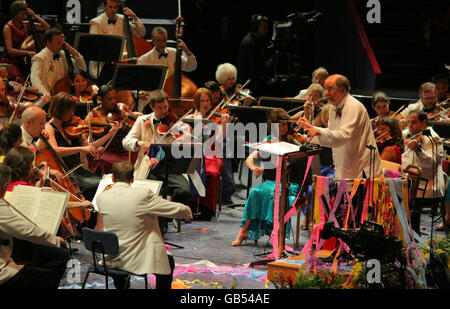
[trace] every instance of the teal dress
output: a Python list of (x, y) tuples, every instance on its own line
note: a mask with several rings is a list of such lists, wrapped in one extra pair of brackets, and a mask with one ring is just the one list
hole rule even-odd
[[(275, 175), (276, 169), (265, 170), (264, 174), (267, 180), (252, 189), (246, 202), (241, 223), (241, 228), (249, 218), (251, 221), (248, 232), (248, 239), (257, 240), (265, 235), (271, 235), (273, 229), (274, 207), (274, 200), (276, 184), (275, 181)], [(297, 183), (290, 182), (290, 185), (288, 195), (288, 204), (286, 207), (286, 213), (291, 209), (300, 189), (300, 185)], [(289, 238), (290, 236), (291, 223), (289, 219), (285, 226), (285, 237)], [(281, 184), (280, 186), (280, 198), (281, 196)], [(269, 135), (266, 140), (270, 139)]]

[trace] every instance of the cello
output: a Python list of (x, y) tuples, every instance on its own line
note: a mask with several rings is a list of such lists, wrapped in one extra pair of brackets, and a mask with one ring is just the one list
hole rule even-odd
[(165, 82), (164, 89), (171, 99), (169, 100), (171, 113), (172, 112), (179, 117), (185, 114), (189, 109), (193, 108), (193, 101), (189, 100), (183, 100), (183, 98), (192, 98), (198, 88), (192, 80), (183, 74), (181, 69), (182, 51), (178, 45), (183, 36), (182, 22), (183, 20), (180, 13), (176, 20), (176, 40), (177, 38), (175, 69), (174, 75), (170, 76)]
[[(37, 167), (41, 161), (45, 161), (50, 168), (56, 170), (60, 171), (63, 175), (67, 174), (66, 172), (68, 169), (65, 163), (50, 144), (47, 139), (47, 138), (40, 134), (40, 139), (46, 144), (46, 148), (43, 149), (36, 153), (35, 164)], [(81, 192), (75, 184), (73, 184), (69, 177), (63, 177), (59, 186), (53, 187), (55, 189), (59, 191), (64, 190), (70, 193), (70, 199), (68, 200), (80, 202), (85, 199), (84, 198)], [(91, 212), (87, 210), (80, 208), (73, 208), (66, 210), (69, 214), (70, 221), (74, 221), (76, 223), (86, 223), (91, 217)]]

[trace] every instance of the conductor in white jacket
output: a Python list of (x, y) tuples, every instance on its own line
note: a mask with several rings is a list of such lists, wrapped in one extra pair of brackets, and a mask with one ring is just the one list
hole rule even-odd
[(349, 94), (350, 84), (347, 78), (341, 75), (336, 74), (328, 77), (325, 82), (326, 95), (331, 106), (329, 114), (328, 128), (313, 127), (305, 118), (300, 118), (297, 123), (303, 127), (307, 132), (308, 136), (313, 143), (332, 148), (336, 177), (354, 179), (363, 177), (363, 171), (366, 178), (373, 177), (381, 177), (382, 173), (381, 160), (377, 148), (370, 120), (366, 109), (363, 104)]

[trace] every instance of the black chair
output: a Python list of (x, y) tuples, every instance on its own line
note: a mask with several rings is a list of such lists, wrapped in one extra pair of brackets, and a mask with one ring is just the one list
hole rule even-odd
[[(129, 286), (130, 275), (140, 276), (145, 279), (145, 289), (148, 289), (147, 274), (139, 275), (131, 273), (127, 271), (116, 268), (111, 268), (106, 266), (106, 262), (105, 255), (117, 255), (119, 251), (119, 245), (117, 235), (111, 232), (99, 231), (84, 227), (82, 231), (83, 233), (83, 241), (86, 249), (92, 253), (93, 257), (93, 263), (89, 267), (85, 278), (82, 287), (83, 290), (87, 281), (90, 272), (106, 276), (105, 277), (105, 285), (108, 290), (108, 276), (126, 277), (127, 282), (127, 286)], [(99, 263), (99, 259), (96, 254), (102, 254), (102, 264)]]

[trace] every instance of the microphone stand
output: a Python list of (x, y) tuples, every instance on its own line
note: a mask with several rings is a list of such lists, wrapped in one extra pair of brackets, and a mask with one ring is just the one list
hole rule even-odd
[[(377, 147), (375, 147), (372, 145), (366, 145), (366, 146), (370, 151), (369, 170), (368, 181), (369, 181), (368, 185), (369, 185), (368, 191), (369, 189), (368, 195), (370, 199), (368, 202), (370, 206), (371, 201), (372, 203), (373, 201), (373, 192), (374, 192), (373, 188), (375, 177), (375, 151), (377, 151)], [(371, 181), (372, 178), (373, 184)]]

